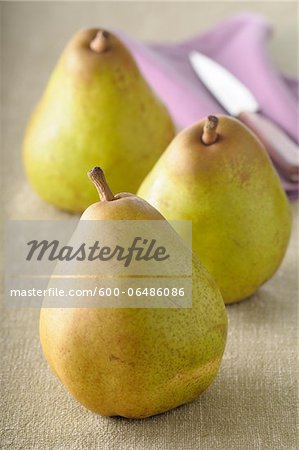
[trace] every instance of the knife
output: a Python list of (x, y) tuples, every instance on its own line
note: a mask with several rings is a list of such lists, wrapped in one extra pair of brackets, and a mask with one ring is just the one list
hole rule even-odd
[(247, 125), (258, 137), (267, 149), (269, 154), (281, 173), (290, 181), (295, 183), (299, 181), (299, 175), (298, 171), (299, 165), (299, 149), (295, 142), (289, 138), (285, 132), (274, 123), (260, 114), (260, 108), (256, 99), (249, 89), (224, 67), (208, 57), (196, 51), (192, 51), (189, 55), (190, 62), (195, 72), (206, 87), (229, 114), (237, 118)]

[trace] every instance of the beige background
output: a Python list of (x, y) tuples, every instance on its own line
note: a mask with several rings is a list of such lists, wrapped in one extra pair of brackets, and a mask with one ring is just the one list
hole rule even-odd
[[(296, 432), (296, 361), (297, 290), (296, 269), (298, 265), (298, 234), (293, 233), (292, 240), (283, 265), (273, 279), (260, 289), (252, 299), (228, 308), (229, 322), (229, 337), (221, 371), (212, 387), (195, 402), (160, 416), (141, 421), (101, 418), (87, 411), (67, 395), (63, 388), (49, 372), (41, 354), (38, 336), (38, 310), (3, 310), (1, 335), (3, 380), (2, 405), (1, 448), (24, 449), (134, 449), (268, 450), (296, 450), (298, 443)], [(5, 216), (12, 218), (62, 218), (68, 216), (41, 202), (25, 181), (21, 160), (21, 142), (27, 120), (65, 43), (76, 29), (86, 26), (103, 26), (107, 28), (122, 29), (139, 39), (176, 41), (203, 30), (233, 12), (248, 10), (261, 13), (273, 23), (275, 31), (269, 50), (273, 63), (287, 73), (295, 75), (297, 66), (296, 31), (297, 6), (295, 2), (235, 3), (228, 2), (160, 3), (57, 3), (1, 2), (1, 60), (2, 152), (4, 188), (3, 194)], [(294, 202), (292, 207), (296, 223), (298, 214)]]

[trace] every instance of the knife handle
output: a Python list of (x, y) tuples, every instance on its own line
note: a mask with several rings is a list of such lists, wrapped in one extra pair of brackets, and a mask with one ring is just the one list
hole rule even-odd
[(299, 175), (298, 171), (299, 167), (299, 146), (293, 141), (273, 122), (258, 113), (246, 112), (241, 112), (238, 117), (246, 125), (253, 131), (264, 145), (273, 161), (279, 168), (283, 175), (289, 180), (293, 182), (299, 182)]

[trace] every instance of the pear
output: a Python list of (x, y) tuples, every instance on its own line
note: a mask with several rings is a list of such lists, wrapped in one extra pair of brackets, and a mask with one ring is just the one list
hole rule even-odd
[(222, 115), (209, 117), (182, 131), (172, 142), (141, 185), (138, 194), (161, 212), (167, 220), (184, 219), (192, 220), (193, 240), (193, 249), (219, 286), (225, 303), (237, 302), (248, 297), (275, 273), (279, 266), (285, 253), (289, 239), (291, 226), (291, 217), (288, 202), (277, 175), (265, 150), (252, 132), (238, 120)]
[(126, 189), (135, 193), (141, 182), (174, 136), (174, 126), (166, 108), (155, 95), (141, 74), (131, 54), (118, 38), (105, 30), (95, 29), (88, 29), (79, 32), (73, 37), (65, 49), (29, 122), (24, 139), (24, 164), (27, 177), (35, 191), (45, 200), (59, 208), (72, 212), (81, 212), (98, 198), (85, 176), (88, 169), (100, 160), (110, 180), (111, 188), (118, 192)]
[[(217, 374), (225, 347), (227, 328), (227, 320), (225, 308), (221, 295), (215, 283), (196, 257), (194, 256), (192, 278), (192, 308), (186, 308), (51, 308), (42, 307), (40, 317), (40, 336), (43, 352), (53, 372), (76, 399), (93, 412), (106, 416), (123, 416), (129, 418), (142, 418), (158, 414), (193, 400), (210, 385)], [(162, 215), (145, 201), (132, 194), (125, 193), (114, 196), (107, 184), (101, 168), (94, 168), (89, 174), (100, 193), (101, 201), (90, 206), (82, 216), (82, 220), (154, 220), (165, 221)], [(121, 289), (123, 280), (119, 279), (119, 285)], [(172, 227), (166, 223), (170, 232)]]

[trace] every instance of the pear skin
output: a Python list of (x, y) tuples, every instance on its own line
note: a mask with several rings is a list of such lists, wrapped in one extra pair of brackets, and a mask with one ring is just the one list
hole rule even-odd
[(88, 169), (100, 161), (109, 178), (112, 189), (119, 192), (125, 189), (135, 193), (139, 185), (174, 136), (174, 126), (167, 110), (151, 89), (141, 74), (131, 54), (118, 38), (105, 30), (88, 29), (78, 32), (69, 42), (51, 76), (45, 91), (30, 120), (25, 134), (23, 158), (27, 178), (36, 192), (45, 200), (59, 208), (72, 212), (82, 212), (92, 203), (97, 200), (96, 194), (85, 175)]
[(219, 286), (225, 303), (233, 303), (249, 297), (276, 272), (283, 258), (289, 241), (291, 226), (291, 214), (287, 198), (266, 151), (251, 131), (239, 121), (228, 116), (218, 115), (201, 121), (182, 131), (172, 142), (141, 185), (138, 194), (159, 210), (167, 220), (192, 220), (193, 236), (193, 249)]
[[(192, 308), (42, 308), (40, 316), (40, 336), (43, 352), (53, 372), (61, 381), (72, 395), (87, 408), (98, 414), (106, 416), (120, 416), (139, 419), (161, 413), (193, 400), (210, 385), (218, 372), (225, 346), (227, 330), (227, 318), (224, 304), (218, 287), (196, 257), (194, 255), (192, 282), (193, 287)], [(100, 169), (94, 168), (90, 175), (100, 194), (102, 201), (90, 206), (82, 216), (82, 220), (165, 220), (159, 212), (142, 199), (130, 194), (119, 194), (114, 196), (108, 186)]]

